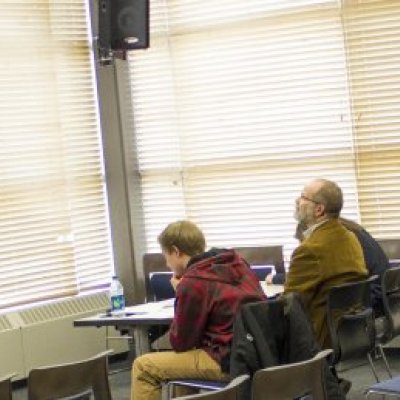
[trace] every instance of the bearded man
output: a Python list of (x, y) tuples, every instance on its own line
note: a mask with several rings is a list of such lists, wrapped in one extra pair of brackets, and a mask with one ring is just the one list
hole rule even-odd
[(368, 274), (365, 263), (361, 246), (355, 235), (343, 226), (338, 219), (343, 205), (343, 198), (342, 191), (336, 183), (325, 179), (316, 179), (307, 184), (296, 201), (295, 216), (299, 223), (306, 228), (303, 233), (304, 239), (298, 247), (293, 251), (285, 285), (285, 292), (297, 292), (301, 294), (306, 309), (312, 322), (315, 334), (322, 348), (330, 348), (326, 316), (326, 303), (329, 289), (333, 286), (366, 278)]

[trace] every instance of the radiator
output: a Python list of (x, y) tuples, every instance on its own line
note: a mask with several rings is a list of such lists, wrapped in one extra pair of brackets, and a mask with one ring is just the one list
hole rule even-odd
[(22, 379), (27, 377), (31, 369), (35, 367), (75, 361), (89, 357), (110, 347), (117, 352), (128, 351), (128, 343), (120, 341), (111, 343), (106, 337), (119, 335), (114, 328), (107, 328), (73, 327), (73, 320), (97, 313), (104, 312), (109, 306), (108, 298), (106, 293), (97, 293), (89, 295), (71, 298), (30, 308), (21, 311), (0, 315), (0, 376), (12, 373), (17, 373), (16, 379)]
[(10, 373), (16, 373), (22, 376), (25, 374), (24, 359), (22, 348), (22, 338), (21, 331), (18, 325), (14, 325), (7, 315), (1, 315), (0, 318), (0, 377)]

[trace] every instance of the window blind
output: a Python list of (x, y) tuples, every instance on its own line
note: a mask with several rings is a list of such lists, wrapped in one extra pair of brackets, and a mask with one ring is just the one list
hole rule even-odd
[(210, 246), (235, 246), (284, 244), (287, 257), (296, 244), (294, 238), (295, 222), (293, 217), (294, 203), (306, 182), (316, 177), (325, 177), (338, 181), (345, 193), (345, 214), (355, 219), (358, 215), (356, 177), (345, 47), (340, 8), (337, 2), (329, 1), (276, 2), (256, 1), (250, 4), (237, 1), (208, 2), (200, 6), (198, 2), (178, 1), (153, 1), (152, 6), (152, 38), (150, 50), (129, 54), (130, 80), (130, 94), (133, 100), (134, 130), (131, 135), (137, 150), (145, 231), (143, 238), (148, 251), (158, 251), (156, 237), (166, 224), (179, 218), (188, 218), (198, 223), (204, 231)]
[(1, 183), (0, 206), (0, 269), (2, 278), (0, 284), (0, 307), (77, 294), (82, 291), (96, 288), (109, 282), (112, 268), (108, 221), (106, 214), (103, 173), (92, 57), (89, 45), (88, 15), (85, 0), (71, 0), (67, 2), (59, 0), (7, 0), (2, 2), (0, 17), (0, 49), (2, 56), (0, 83), (2, 98), (0, 102), (0, 179)]
[(398, 238), (400, 222), (400, 76), (399, 64), (400, 60), (400, 3), (391, 1), (346, 1), (344, 9), (344, 24), (346, 35), (352, 99), (354, 132), (357, 157), (358, 188), (362, 223), (377, 236), (385, 238)]

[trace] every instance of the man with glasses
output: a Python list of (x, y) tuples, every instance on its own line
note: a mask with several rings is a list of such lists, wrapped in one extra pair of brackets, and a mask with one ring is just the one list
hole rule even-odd
[(304, 239), (298, 247), (294, 250), (285, 284), (285, 292), (297, 292), (301, 294), (306, 308), (311, 319), (316, 336), (322, 348), (330, 348), (326, 316), (326, 301), (329, 290), (332, 286), (365, 278), (368, 275), (361, 246), (355, 235), (343, 226), (338, 219), (343, 205), (343, 198), (341, 188), (334, 182), (323, 179), (316, 179), (307, 184), (296, 202), (295, 217), (301, 225), (306, 228), (303, 233)]

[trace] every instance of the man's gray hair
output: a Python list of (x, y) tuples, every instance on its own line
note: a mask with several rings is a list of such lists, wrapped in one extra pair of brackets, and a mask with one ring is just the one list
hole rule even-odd
[(334, 182), (329, 180), (323, 179), (316, 180), (321, 183), (321, 185), (318, 191), (314, 196), (315, 201), (324, 205), (325, 207), (325, 212), (329, 217), (334, 218), (338, 218), (342, 209), (343, 205), (343, 196), (341, 188)]

